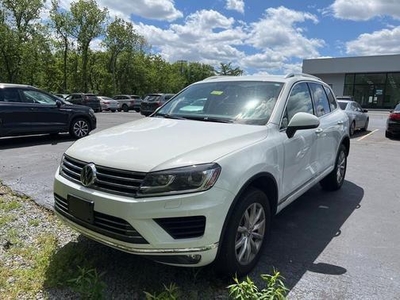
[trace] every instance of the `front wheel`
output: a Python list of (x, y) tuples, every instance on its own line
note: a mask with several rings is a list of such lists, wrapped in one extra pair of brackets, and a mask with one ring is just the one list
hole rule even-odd
[(215, 263), (217, 268), (218, 273), (230, 276), (235, 275), (239, 277), (245, 275), (253, 269), (260, 257), (270, 231), (270, 225), (271, 215), (268, 199), (265, 193), (258, 189), (254, 188), (250, 188), (244, 193), (238, 201), (231, 216), (227, 224), (226, 230), (222, 239), (218, 256)]
[(125, 104), (122, 106), (122, 110), (125, 112), (128, 112), (129, 110), (128, 106)]
[(347, 167), (347, 152), (345, 146), (342, 144), (339, 148), (339, 149), (335, 163), (335, 166), (331, 173), (328, 174), (325, 178), (320, 181), (320, 183), (323, 189), (327, 190), (332, 191), (340, 189), (344, 181), (345, 176)]
[(77, 139), (80, 138), (87, 136), (89, 133), (91, 128), (89, 123), (86, 119), (80, 118), (78, 118), (73, 120), (70, 126), (70, 134), (72, 137)]

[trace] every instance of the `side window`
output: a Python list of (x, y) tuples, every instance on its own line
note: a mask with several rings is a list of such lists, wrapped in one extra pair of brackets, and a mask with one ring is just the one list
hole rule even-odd
[(323, 87), (321, 84), (313, 83), (309, 83), (315, 107), (316, 115), (316, 116), (320, 117), (330, 112), (331, 111), (329, 102), (327, 96)]
[(7, 102), (22, 102), (19, 94), (18, 90), (13, 88), (5, 88), (7, 89), (3, 89), (2, 101)]
[(309, 89), (307, 84), (303, 82), (295, 85), (292, 89), (290, 95), (288, 99), (284, 117), (283, 118), (281, 128), (286, 128), (289, 123), (291, 119), (296, 113), (300, 112), (304, 112), (308, 113), (313, 114), (313, 106), (311, 97)]
[(30, 90), (24, 90), (22, 91), (27, 102), (31, 103), (50, 104), (55, 104), (55, 100), (51, 97), (48, 95), (38, 91)]
[(335, 110), (338, 106), (337, 102), (336, 101), (333, 93), (330, 88), (329, 88), (325, 86), (324, 87), (325, 91), (327, 95), (331, 110), (331, 111)]

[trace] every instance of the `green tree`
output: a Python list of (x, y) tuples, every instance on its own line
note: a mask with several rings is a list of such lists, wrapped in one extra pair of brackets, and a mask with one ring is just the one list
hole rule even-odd
[(38, 19), (41, 10), (44, 6), (44, 0), (0, 0), (0, 6), (2, 9), (0, 16), (0, 48), (2, 63), (4, 64), (7, 76), (6, 80), (10, 82), (20, 82), (21, 80), (23, 69), (21, 69), (28, 67), (23, 64), (24, 50), (28, 44), (32, 41), (32, 36), (37, 33), (37, 28), (35, 26), (34, 21)]
[(68, 90), (67, 81), (67, 67), (68, 53), (70, 44), (70, 40), (72, 37), (72, 15), (70, 11), (61, 10), (59, 6), (58, 0), (52, 0), (52, 7), (50, 12), (51, 24), (52, 27), (55, 31), (58, 41), (57, 46), (61, 47), (63, 56), (62, 72), (63, 76), (62, 85), (62, 92), (64, 93)]
[(117, 67), (117, 63), (119, 55), (123, 52), (135, 52), (142, 51), (146, 43), (145, 38), (137, 34), (133, 27), (132, 23), (123, 20), (117, 17), (106, 29), (106, 35), (103, 44), (107, 49), (109, 53), (110, 57), (109, 65), (109, 69), (112, 74), (113, 88), (113, 92), (116, 93), (117, 91), (117, 80), (116, 75)]
[(220, 62), (220, 70), (215, 72), (219, 75), (238, 76), (242, 75), (243, 73), (243, 69), (242, 71), (239, 67), (233, 68), (231, 64), (232, 64), (231, 62), (227, 63), (228, 64)]
[(72, 25), (71, 30), (72, 36), (76, 38), (78, 45), (78, 50), (82, 58), (82, 66), (81, 79), (84, 84), (80, 87), (84, 92), (88, 91), (88, 63), (90, 52), (90, 43), (99, 36), (104, 33), (104, 28), (103, 24), (108, 14), (108, 8), (100, 9), (95, 0), (79, 0), (76, 2), (71, 3)]

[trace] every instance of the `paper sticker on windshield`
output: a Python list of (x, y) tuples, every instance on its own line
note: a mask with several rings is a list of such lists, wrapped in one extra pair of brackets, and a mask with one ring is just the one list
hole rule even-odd
[(223, 93), (223, 91), (213, 91), (212, 90), (211, 95), (222, 95)]

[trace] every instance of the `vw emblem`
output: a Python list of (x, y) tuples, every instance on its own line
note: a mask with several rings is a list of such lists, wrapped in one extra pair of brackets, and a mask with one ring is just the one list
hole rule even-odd
[(82, 168), (80, 176), (80, 180), (83, 185), (87, 187), (92, 185), (95, 181), (97, 177), (97, 173), (95, 165), (93, 163), (89, 163)]

